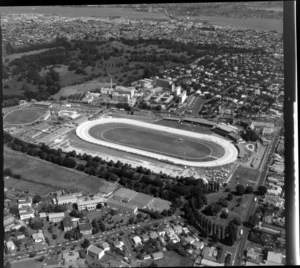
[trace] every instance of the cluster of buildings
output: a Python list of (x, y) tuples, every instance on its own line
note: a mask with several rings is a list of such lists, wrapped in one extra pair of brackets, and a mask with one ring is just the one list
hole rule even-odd
[(275, 32), (267, 32), (259, 30), (235, 30), (234, 28), (226, 26), (216, 26), (207, 28), (203, 23), (190, 21), (168, 20), (170, 21), (132, 20), (124, 18), (84, 17), (70, 17), (54, 15), (46, 15), (34, 13), (20, 14), (5, 14), (2, 19), (3, 29), (3, 43), (9, 42), (13, 45), (25, 45), (33, 43), (40, 43), (51, 42), (57, 37), (64, 37), (68, 39), (82, 39), (86, 36), (107, 40), (110, 38), (117, 38), (136, 39), (140, 38), (147, 39), (154, 39), (163, 37), (167, 39), (174, 40), (185, 43), (191, 42), (198, 43), (200, 39), (203, 44), (212, 44), (250, 48), (268, 47), (268, 52), (279, 54), (282, 52), (282, 45), (273, 41), (278, 39), (283, 35)]

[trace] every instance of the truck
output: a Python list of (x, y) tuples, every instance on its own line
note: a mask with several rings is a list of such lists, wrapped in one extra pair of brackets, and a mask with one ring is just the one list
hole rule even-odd
[(243, 235), (243, 230), (241, 228), (240, 233), (240, 235)]

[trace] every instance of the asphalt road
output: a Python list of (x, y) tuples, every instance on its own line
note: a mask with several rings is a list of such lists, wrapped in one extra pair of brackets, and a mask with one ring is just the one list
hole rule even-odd
[[(257, 184), (257, 187), (263, 185), (267, 176), (271, 160), (273, 155), (275, 151), (276, 146), (278, 142), (279, 136), (279, 132), (277, 132), (274, 138), (274, 142), (268, 147), (264, 157), (263, 162), (260, 169), (260, 177)], [(240, 238), (236, 247), (236, 250), (233, 256), (233, 261), (232, 265), (236, 266), (240, 266), (243, 265), (243, 251), (247, 248), (245, 248), (250, 229), (250, 228), (243, 226), (243, 234)], [(257, 206), (257, 200), (255, 203), (254, 198), (250, 201), (250, 205), (246, 208), (246, 212), (245, 216), (244, 221), (248, 221), (249, 217), (254, 214), (255, 210)]]

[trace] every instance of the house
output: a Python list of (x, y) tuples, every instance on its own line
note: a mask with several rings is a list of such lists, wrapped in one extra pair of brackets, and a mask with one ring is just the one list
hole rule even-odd
[(65, 213), (63, 212), (59, 212), (57, 213), (50, 213), (48, 214), (48, 218), (49, 222), (55, 222), (53, 223), (59, 222), (65, 217)]
[(70, 217), (65, 217), (64, 219), (63, 217), (62, 224), (63, 229), (65, 232), (70, 230), (74, 228), (73, 223)]
[(4, 219), (3, 223), (4, 227), (6, 227), (12, 224), (14, 224), (15, 220), (15, 219), (16, 218), (11, 215), (7, 215), (9, 216), (5, 216)]
[(71, 217), (71, 221), (73, 225), (73, 227), (77, 227), (79, 224), (79, 218)]
[(7, 243), (6, 241), (6, 246), (8, 250), (8, 251), (12, 251), (16, 250), (16, 246), (13, 241), (8, 241)]
[(158, 233), (156, 231), (152, 231), (150, 232), (150, 236), (152, 239), (156, 239), (158, 237)]
[(160, 236), (159, 239), (165, 247), (166, 243), (164, 237)]
[(169, 226), (165, 228), (165, 231), (167, 235), (171, 234), (172, 232), (174, 235), (175, 231)]
[(133, 236), (133, 240), (136, 246), (143, 244), (142, 243), (141, 238), (139, 236), (135, 236), (134, 238)]
[(44, 242), (45, 240), (44, 234), (41, 232), (36, 233), (32, 234), (32, 237), (35, 243), (37, 243)]
[(28, 198), (24, 198), (18, 199), (18, 207), (19, 209), (23, 207), (31, 206), (32, 204), (32, 198), (30, 197), (26, 197)]
[(145, 242), (149, 240), (149, 238), (148, 234), (143, 234), (142, 237), (143, 242)]
[(77, 261), (79, 258), (79, 252), (75, 251), (66, 251), (68, 252), (63, 252), (63, 258), (62, 256), (64, 263), (64, 265), (68, 267), (78, 267), (78, 265)]
[(181, 234), (183, 232), (182, 228), (183, 227), (179, 225), (175, 225), (173, 228), (176, 234)]
[(166, 233), (163, 227), (159, 227), (161, 228), (158, 228), (157, 233), (161, 236), (165, 236), (165, 232)]
[(92, 224), (90, 223), (85, 223), (80, 225), (79, 224), (79, 229), (81, 234), (86, 235), (91, 234), (92, 232)]
[(17, 240), (21, 241), (19, 240), (25, 239), (25, 235), (23, 234), (22, 235), (18, 235), (17, 238), (16, 236)]
[(115, 241), (114, 244), (115, 247), (121, 249), (124, 245), (125, 244), (121, 241)]
[(189, 229), (187, 227), (183, 227), (182, 229), (184, 233), (185, 234), (186, 234), (190, 233)]
[(192, 245), (195, 249), (200, 249), (201, 251), (204, 247), (204, 242), (194, 241), (191, 243)]
[[(34, 210), (29, 206), (25, 207), (22, 207), (19, 211), (19, 215), (21, 220), (27, 220), (31, 218), (34, 218), (35, 217), (34, 212)], [(26, 207), (26, 211), (25, 209)]]
[(152, 257), (155, 261), (156, 260), (163, 258), (164, 256), (162, 252), (154, 252), (156, 253), (152, 253)]
[(44, 212), (40, 212), (42, 213), (39, 213), (39, 218), (43, 219), (41, 218), (47, 218), (48, 216), (48, 214)]
[(34, 242), (31, 240), (27, 240), (29, 241), (26, 241), (25, 245), (28, 250), (33, 250), (34, 248)]
[(104, 256), (105, 252), (104, 250), (96, 246), (92, 245), (90, 245), (87, 249), (87, 255), (91, 256), (91, 257), (96, 259), (100, 259)]
[(190, 244), (194, 243), (195, 240), (196, 239), (190, 236), (188, 236), (184, 238), (184, 242), (188, 244)]
[(217, 261), (218, 251), (215, 247), (205, 247), (202, 252), (203, 258), (204, 259), (215, 262)]
[(110, 247), (108, 243), (107, 242), (103, 242), (101, 245), (104, 251), (109, 251), (110, 249)]
[(151, 258), (152, 257), (148, 254), (147, 254), (143, 256), (143, 259), (146, 260)]

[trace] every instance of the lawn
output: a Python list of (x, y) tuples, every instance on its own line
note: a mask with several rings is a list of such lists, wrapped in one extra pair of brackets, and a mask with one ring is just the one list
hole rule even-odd
[(164, 258), (154, 261), (159, 267), (192, 267), (194, 262), (194, 261), (188, 258), (178, 255), (176, 252), (172, 251), (164, 251), (163, 254), (164, 254)]
[(28, 124), (33, 122), (39, 119), (45, 112), (46, 111), (38, 109), (32, 108), (25, 108), (23, 109), (17, 109), (19, 110), (12, 111), (5, 116), (4, 121), (5, 123), (12, 124)]
[(83, 173), (70, 169), (56, 165), (38, 158), (31, 157), (25, 154), (18, 152), (16, 152), (4, 146), (4, 168), (10, 168), (14, 173), (19, 174), (23, 177), (30, 180), (34, 182), (43, 183), (55, 187), (63, 189), (76, 189), (85, 193), (97, 193), (102, 186), (109, 183), (101, 179), (93, 176), (89, 176)]

